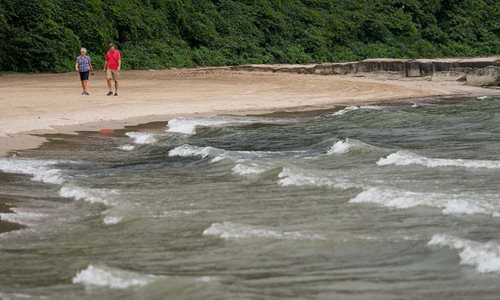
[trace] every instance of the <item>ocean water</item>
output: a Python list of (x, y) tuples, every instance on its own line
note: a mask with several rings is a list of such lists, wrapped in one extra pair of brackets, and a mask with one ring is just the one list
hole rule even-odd
[(77, 135), (49, 135), (50, 142), (35, 150), (22, 151), (0, 160), (0, 218), (4, 232), (0, 234), (0, 299), (499, 299), (500, 286), (500, 98), (475, 99), (428, 99), (409, 104), (355, 106), (311, 113), (243, 117), (225, 116), (176, 118), (168, 122), (128, 128), (109, 135), (88, 132)]

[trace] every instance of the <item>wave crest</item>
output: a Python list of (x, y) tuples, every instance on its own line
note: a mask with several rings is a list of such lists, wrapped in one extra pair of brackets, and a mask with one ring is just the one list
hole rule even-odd
[(203, 235), (208, 236), (214, 236), (225, 239), (240, 239), (257, 238), (278, 239), (301, 240), (325, 240), (324, 236), (317, 234), (307, 234), (299, 232), (281, 232), (269, 229), (229, 222), (225, 222), (221, 223), (214, 223), (209, 227), (203, 231)]
[(475, 267), (476, 270), (481, 273), (500, 273), (500, 245), (492, 242), (482, 243), (464, 239), (449, 235), (442, 234), (438, 234), (433, 236), (431, 240), (428, 242), (428, 246), (443, 247), (449, 247), (450, 249), (459, 250), (460, 264)]
[(89, 265), (86, 269), (82, 270), (75, 275), (72, 280), (73, 284), (78, 284), (106, 287), (117, 289), (124, 289), (135, 286), (144, 286), (161, 279), (161, 277), (147, 274), (143, 274), (104, 266), (99, 266)]
[(278, 175), (279, 181), (278, 180), (279, 185), (284, 186), (324, 186), (337, 188), (346, 189), (354, 187), (354, 184), (345, 181), (341, 179), (332, 178), (321, 174), (311, 174), (304, 171), (300, 171), (290, 168), (285, 167)]
[(276, 119), (253, 118), (243, 117), (215, 117), (199, 118), (179, 117), (168, 121), (167, 127), (167, 132), (175, 133), (179, 133), (187, 135), (191, 135), (196, 134), (196, 128), (200, 126), (209, 127), (215, 127), (243, 125), (256, 124), (258, 123), (263, 124), (276, 124), (289, 123), (294, 120)]
[(61, 197), (68, 198), (72, 198), (76, 200), (81, 200), (86, 201), (90, 203), (100, 203), (108, 205), (111, 205), (113, 198), (119, 193), (115, 190), (107, 189), (97, 189), (87, 188), (71, 185), (66, 185), (61, 187), (59, 194)]
[(380, 166), (393, 165), (403, 166), (410, 165), (421, 165), (429, 168), (444, 167), (452, 167), (475, 168), (498, 169), (500, 168), (500, 161), (482, 160), (451, 159), (428, 158), (408, 151), (401, 151), (391, 154), (385, 158), (381, 158), (376, 164)]
[(251, 162), (238, 162), (232, 169), (233, 172), (240, 175), (253, 175), (260, 174), (270, 169), (264, 166)]
[(483, 214), (495, 217), (500, 217), (500, 208), (494, 205), (496, 196), (488, 196), (480, 198), (474, 196), (463, 194), (453, 195), (437, 193), (424, 193), (386, 189), (376, 188), (371, 188), (362, 192), (348, 202), (353, 203), (371, 203), (380, 205), (391, 208), (406, 209), (421, 206), (426, 206), (430, 207), (441, 208), (443, 214)]
[(0, 158), (0, 170), (4, 172), (9, 173), (31, 175), (33, 181), (38, 181), (51, 184), (61, 184), (65, 181), (60, 170), (52, 166), (63, 162), (50, 160), (46, 161), (42, 160), (20, 159), (4, 158)]
[(196, 127), (201, 126), (214, 127), (233, 124), (234, 125), (248, 124), (255, 123), (250, 120), (235, 119), (227, 118), (228, 119), (212, 117), (214, 118), (193, 118), (179, 117), (168, 121), (168, 127), (167, 132), (179, 133), (188, 135), (192, 135), (196, 133)]
[(169, 156), (172, 157), (176, 156), (181, 157), (191, 157), (200, 156), (204, 158), (211, 156), (215, 156), (222, 155), (227, 152), (224, 150), (208, 146), (206, 147), (200, 147), (187, 144), (174, 148), (169, 151)]
[(344, 140), (340, 140), (335, 143), (334, 144), (327, 152), (327, 155), (340, 154), (344, 154), (352, 150), (359, 149), (372, 149), (370, 148), (376, 149), (377, 147), (365, 143), (358, 140), (347, 138)]
[(365, 109), (366, 110), (381, 110), (384, 108), (380, 106), (369, 105), (365, 105), (367, 106), (351, 106), (345, 107), (345, 108), (335, 112), (335, 113), (331, 114), (334, 116), (338, 116), (343, 115), (349, 112), (359, 110)]
[[(153, 133), (139, 132), (128, 132), (124, 134), (134, 140), (132, 141), (136, 144), (143, 144), (145, 145), (150, 144), (154, 144), (158, 142), (158, 135)], [(121, 150), (126, 150), (127, 152), (126, 148)]]

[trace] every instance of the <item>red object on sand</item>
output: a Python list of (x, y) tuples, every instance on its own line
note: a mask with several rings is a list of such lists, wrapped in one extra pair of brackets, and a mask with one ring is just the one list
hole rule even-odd
[(113, 133), (113, 129), (101, 129), (100, 132), (102, 134), (111, 134)]

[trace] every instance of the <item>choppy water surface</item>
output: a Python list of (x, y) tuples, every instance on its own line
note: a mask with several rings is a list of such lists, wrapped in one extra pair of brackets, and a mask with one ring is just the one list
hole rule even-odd
[(111, 137), (92, 133), (78, 136), (53, 136), (51, 142), (37, 150), (22, 152), (16, 157), (0, 158), (0, 202), (9, 204), (0, 211), (1, 221), (23, 224), (25, 228), (0, 234), (0, 298), (123, 299), (453, 299), (498, 299), (500, 290), (500, 97), (414, 105), (350, 107), (337, 111), (303, 115), (256, 117), (177, 118), (166, 124), (125, 130)]

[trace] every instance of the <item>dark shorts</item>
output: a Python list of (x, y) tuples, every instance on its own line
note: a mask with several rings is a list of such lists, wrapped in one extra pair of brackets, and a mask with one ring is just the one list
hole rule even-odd
[(80, 77), (81, 81), (88, 80), (89, 80), (89, 75), (90, 71), (85, 71), (87, 72), (82, 72), (78, 73), (80, 74)]

